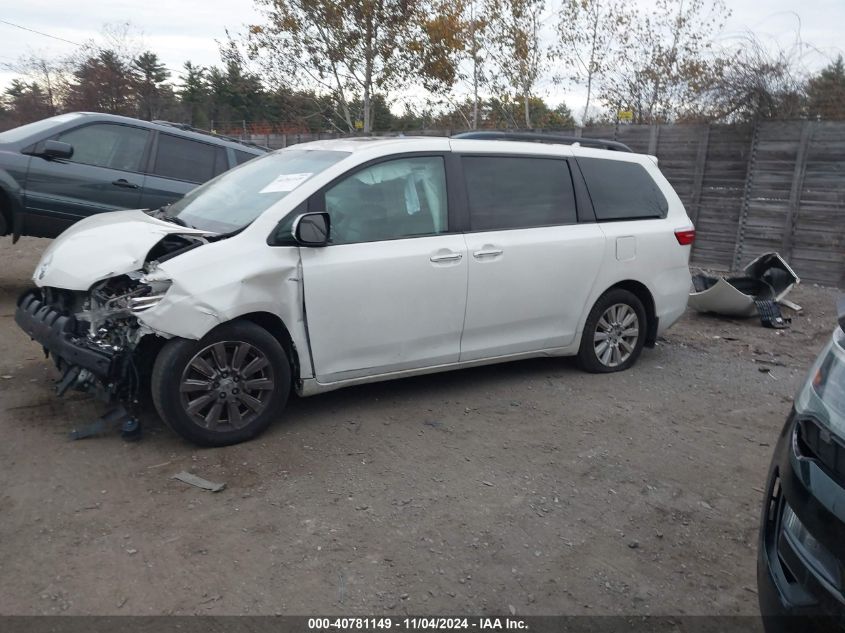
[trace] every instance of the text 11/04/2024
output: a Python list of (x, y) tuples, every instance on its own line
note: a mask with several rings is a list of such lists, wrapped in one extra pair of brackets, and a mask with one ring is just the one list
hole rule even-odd
[(468, 618), (464, 617), (410, 617), (400, 618), (370, 617), (353, 617), (341, 618), (308, 618), (308, 630), (447, 630), (451, 629), (489, 631), (498, 630), (524, 630), (528, 628), (524, 620), (519, 618), (487, 617)]

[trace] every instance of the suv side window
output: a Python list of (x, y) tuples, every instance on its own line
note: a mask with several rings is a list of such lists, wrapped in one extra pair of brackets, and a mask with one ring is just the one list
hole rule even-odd
[(226, 153), (225, 148), (164, 133), (159, 133), (157, 151), (152, 173), (159, 176), (188, 182), (203, 183), (228, 169)]
[(238, 150), (233, 150), (235, 156), (236, 166), (258, 157), (257, 155), (251, 153), (245, 152)]
[(470, 215), (470, 228), (474, 231), (513, 229), (577, 223), (575, 195), (569, 166), (567, 160), (552, 158), (478, 156), (463, 156), (462, 163), (466, 184)]
[(125, 125), (102, 123), (97, 123), (80, 127), (64, 132), (58, 136), (57, 140), (71, 144), (75, 150), (70, 161), (89, 165), (136, 172), (140, 171), (141, 162), (150, 132), (144, 129)]
[(330, 214), (332, 244), (367, 242), (441, 233), (447, 230), (447, 195), (444, 158), (437, 156), (396, 159), (376, 164), (358, 171), (335, 185), (325, 193), (325, 209)]
[(623, 220), (666, 217), (668, 206), (666, 198), (645, 168), (637, 163), (627, 161), (580, 157), (576, 160), (582, 172), (593, 204), (597, 220), (602, 221)]

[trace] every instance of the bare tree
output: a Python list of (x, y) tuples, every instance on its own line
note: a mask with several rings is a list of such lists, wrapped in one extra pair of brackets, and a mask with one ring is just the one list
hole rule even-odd
[(616, 56), (616, 60), (601, 83), (599, 97), (609, 107), (630, 109), (635, 122), (646, 123), (671, 120), (679, 113), (690, 108), (703, 88), (710, 81), (714, 67), (714, 35), (719, 32), (730, 13), (722, 0), (655, 0), (653, 10), (631, 14), (621, 46), (622, 54)]
[(586, 88), (586, 100), (581, 119), (583, 124), (589, 120), (589, 114), (595, 83), (602, 79), (615, 62), (620, 52), (617, 48), (618, 44), (625, 39), (625, 31), (630, 21), (630, 16), (621, 0), (564, 0), (558, 12), (557, 34), (558, 40), (552, 54), (562, 61), (565, 67), (570, 73), (570, 79)]
[(362, 128), (365, 133), (372, 131), (372, 102), (374, 94), (404, 85), (411, 76), (423, 81), (449, 82), (454, 72), (449, 62), (450, 44), (442, 45), (450, 36), (450, 31), (442, 27), (449, 22), (421, 16), (434, 14), (435, 3), (420, 0), (256, 0), (264, 9), (265, 23), (251, 26), (249, 30), (249, 54), (260, 59), (271, 77), (280, 85), (317, 88), (335, 95), (341, 116), (349, 131), (355, 130), (350, 104), (358, 96), (363, 102)]
[(480, 88), (485, 79), (483, 70), (487, 46), (487, 37), (489, 32), (490, 18), (486, 11), (487, 7), (478, 0), (469, 0), (465, 3), (463, 23), (466, 39), (465, 50), (469, 58), (472, 98), (472, 108), (469, 123), (470, 129), (477, 129), (479, 124), (480, 106)]
[(704, 118), (731, 123), (756, 119), (787, 118), (800, 118), (803, 113), (805, 73), (800, 60), (800, 48), (793, 47), (785, 49), (766, 44), (749, 31), (732, 49), (723, 51), (710, 81), (703, 87), (695, 104), (689, 108), (688, 118)]
[(31, 85), (37, 85), (39, 90), (43, 94), (48, 114), (53, 115), (58, 112), (66, 96), (67, 76), (67, 68), (63, 62), (38, 55), (34, 53), (28, 53), (11, 63), (3, 64), (2, 67), (18, 74), (27, 79)]
[(490, 0), (492, 55), (499, 75), (493, 85), (494, 90), (503, 98), (515, 89), (522, 99), (523, 105), (524, 124), (526, 128), (532, 128), (530, 104), (547, 58), (547, 53), (540, 37), (541, 16), (545, 6), (545, 0)]

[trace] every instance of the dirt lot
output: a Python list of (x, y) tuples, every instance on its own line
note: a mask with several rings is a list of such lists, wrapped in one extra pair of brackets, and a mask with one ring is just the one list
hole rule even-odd
[[(224, 449), (200, 450), (186, 444), (147, 413), (141, 443), (125, 443), (117, 433), (77, 442), (68, 441), (68, 431), (101, 415), (104, 406), (79, 394), (57, 399), (53, 394), (54, 369), (13, 323), (14, 300), (27, 284), (45, 240), (25, 239), (13, 247), (7, 237), (0, 241), (0, 579), (0, 614), (504, 613), (511, 607), (520, 614), (755, 614), (755, 539), (763, 482), (773, 444), (801, 377), (833, 327), (835, 290), (803, 286), (790, 296), (806, 308), (788, 331), (763, 330), (756, 321), (728, 321), (688, 313), (631, 372), (607, 376), (583, 375), (570, 360), (544, 359), (361, 387), (292, 402), (284, 417), (256, 442)], [(215, 495), (170, 479), (184, 469), (228, 486)]]

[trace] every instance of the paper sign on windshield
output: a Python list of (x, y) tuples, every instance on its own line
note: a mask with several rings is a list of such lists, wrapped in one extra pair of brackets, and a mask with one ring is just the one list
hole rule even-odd
[(312, 176), (313, 172), (306, 173), (284, 174), (277, 177), (262, 189), (261, 188), (260, 193), (290, 192), (310, 177)]

